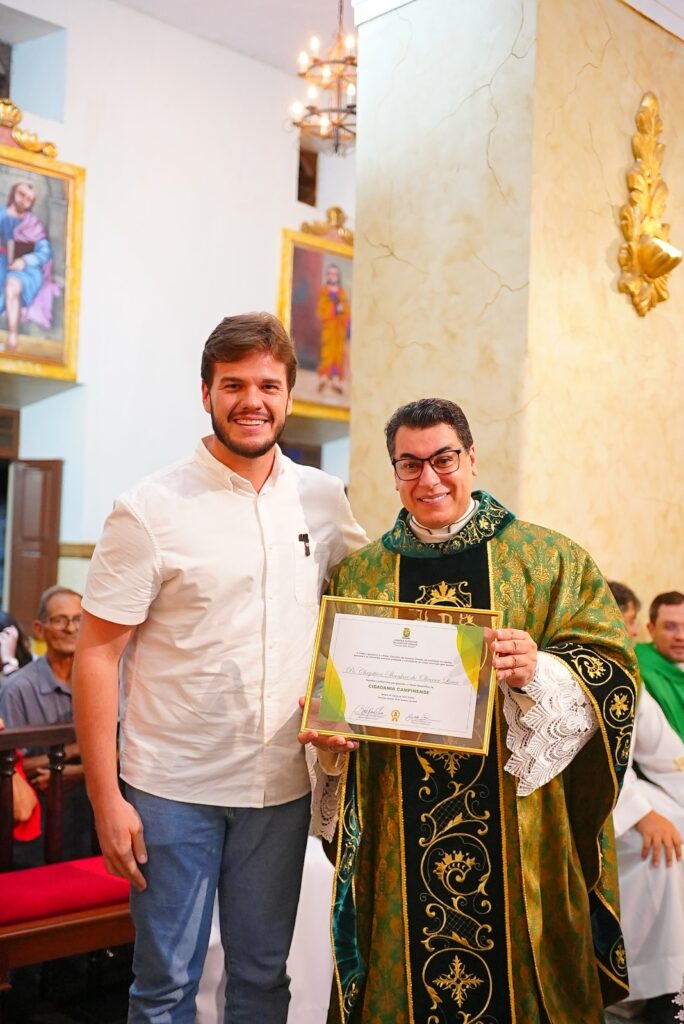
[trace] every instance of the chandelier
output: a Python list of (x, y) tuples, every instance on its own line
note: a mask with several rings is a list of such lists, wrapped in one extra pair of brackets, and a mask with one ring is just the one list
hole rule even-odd
[(322, 56), (320, 40), (315, 36), (310, 39), (309, 51), (301, 51), (298, 60), (298, 75), (308, 84), (306, 104), (296, 101), (290, 109), (292, 124), (299, 129), (301, 137), (309, 140), (311, 149), (331, 149), (336, 154), (343, 153), (354, 145), (356, 134), (356, 83), (357, 73), (356, 38), (354, 34), (345, 35), (343, 27), (343, 0), (338, 1), (338, 22), (332, 46)]

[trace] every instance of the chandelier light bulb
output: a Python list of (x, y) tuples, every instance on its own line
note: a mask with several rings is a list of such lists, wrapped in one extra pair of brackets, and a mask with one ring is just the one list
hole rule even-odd
[(327, 114), (322, 114), (320, 118), (319, 126), (321, 135), (327, 135), (330, 131), (331, 126), (329, 118)]
[(311, 36), (309, 47), (315, 58), (318, 54), (320, 49), (320, 39), (316, 36)]
[(327, 82), (331, 79), (331, 70), (330, 66), (326, 64), (322, 67), (321, 72), (322, 79)]
[(310, 61), (309, 54), (305, 51), (301, 51), (298, 58), (298, 63), (300, 72), (304, 72), (308, 69)]
[(352, 55), (355, 53), (356, 43), (356, 37), (352, 34), (348, 34), (345, 39), (345, 47), (347, 55)]
[(349, 103), (353, 103), (356, 93), (356, 86), (352, 83), (348, 83), (346, 90), (347, 95), (347, 99)]
[(307, 97), (311, 102), (315, 102), (318, 97), (318, 90), (315, 85), (310, 85), (307, 91)]
[(296, 101), (291, 105), (290, 112), (292, 119), (296, 122), (300, 121), (304, 113), (304, 105), (300, 101)]

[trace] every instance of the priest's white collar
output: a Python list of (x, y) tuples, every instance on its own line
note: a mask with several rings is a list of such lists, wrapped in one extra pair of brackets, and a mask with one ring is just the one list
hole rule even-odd
[(435, 544), (441, 543), (460, 531), (472, 518), (476, 513), (479, 507), (479, 501), (472, 497), (465, 513), (454, 522), (443, 527), (434, 529), (426, 527), (419, 523), (411, 513), (407, 521), (411, 530), (423, 543)]

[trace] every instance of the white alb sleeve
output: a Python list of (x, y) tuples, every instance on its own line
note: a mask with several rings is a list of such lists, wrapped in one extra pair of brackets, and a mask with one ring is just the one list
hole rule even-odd
[(518, 779), (517, 796), (525, 796), (547, 783), (565, 769), (591, 737), (598, 727), (592, 706), (568, 667), (555, 657), (545, 652), (539, 652), (536, 670), (532, 682), (525, 687), (525, 693), (521, 694), (504, 684), (500, 684), (504, 695), (504, 714), (508, 727), (506, 743), (512, 754), (504, 768)]
[(626, 772), (618, 800), (613, 812), (613, 821), (616, 838), (621, 836), (634, 826), (646, 815), (654, 809), (649, 794), (653, 789), (651, 784), (640, 779), (630, 764)]

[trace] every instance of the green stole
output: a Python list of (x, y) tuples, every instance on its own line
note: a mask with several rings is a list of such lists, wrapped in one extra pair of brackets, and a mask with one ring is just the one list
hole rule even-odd
[[(587, 555), (560, 536), (522, 523), (486, 492), (475, 492), (481, 506), (465, 528), (440, 544), (423, 544), (410, 530), (404, 509), (391, 532), (342, 563), (331, 582), (332, 594), (450, 606), (502, 608), (505, 625), (529, 630), (540, 646), (568, 665), (592, 703), (602, 727), (564, 773), (528, 797), (517, 799), (514, 778), (502, 769), (508, 757), (501, 694), (497, 691), (494, 726), (487, 757), (366, 742), (350, 759), (343, 786), (332, 923), (335, 958), (335, 991), (328, 1021), (346, 1024), (449, 1024), (454, 1023), (519, 1024), (600, 1024), (602, 1001), (613, 1002), (627, 994), (625, 958), (616, 912), (617, 882), (612, 836), (601, 831), (626, 767), (635, 699), (629, 652), (619, 664), (628, 642), (605, 585)], [(604, 639), (589, 647), (599, 630)]]
[(666, 658), (650, 643), (636, 644), (636, 653), (645, 687), (661, 707), (669, 723), (682, 740), (684, 740), (684, 672), (677, 665)]

